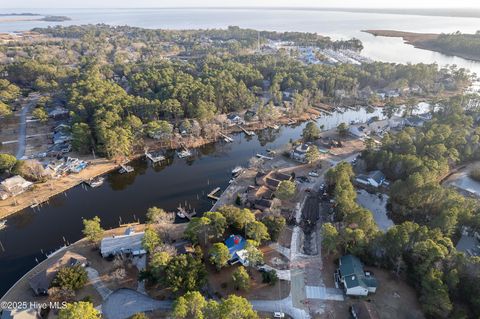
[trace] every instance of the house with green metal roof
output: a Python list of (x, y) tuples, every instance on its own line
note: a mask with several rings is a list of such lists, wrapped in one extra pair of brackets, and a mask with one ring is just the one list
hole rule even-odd
[(339, 267), (336, 276), (338, 280), (343, 286), (347, 295), (358, 296), (366, 296), (370, 293), (375, 293), (377, 286), (377, 282), (373, 274), (363, 269), (363, 265), (360, 260), (356, 257), (352, 255), (345, 255), (340, 258), (339, 263)]

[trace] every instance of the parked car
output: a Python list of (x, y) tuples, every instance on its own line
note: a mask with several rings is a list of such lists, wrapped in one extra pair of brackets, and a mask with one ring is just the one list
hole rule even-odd
[(319, 174), (313, 171), (311, 172), (310, 172), (307, 174), (311, 177), (319, 177)]
[(274, 312), (274, 318), (285, 318), (285, 314), (282, 312)]

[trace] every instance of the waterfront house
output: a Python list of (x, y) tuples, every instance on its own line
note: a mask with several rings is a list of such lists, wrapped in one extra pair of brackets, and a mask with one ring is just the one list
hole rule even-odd
[(352, 255), (345, 255), (340, 258), (339, 263), (339, 267), (335, 275), (336, 281), (342, 285), (347, 295), (356, 296), (366, 296), (370, 293), (376, 293), (377, 283), (376, 279), (371, 272), (364, 271), (361, 261), (356, 257)]
[(235, 114), (230, 114), (226, 116), (231, 125), (238, 124), (242, 124), (243, 122), (242, 118), (239, 115)]
[(227, 247), (229, 251), (230, 255), (230, 259), (229, 262), (230, 264), (234, 264), (241, 261), (242, 257), (238, 255), (238, 252), (243, 250), (244, 249), (246, 245), (246, 241), (242, 236), (238, 235), (234, 235), (232, 234), (226, 239), (224, 243)]
[(115, 235), (103, 238), (100, 245), (100, 250), (101, 254), (104, 258), (117, 255), (130, 253), (134, 255), (142, 255), (146, 254), (142, 244), (142, 240), (144, 236), (144, 232), (135, 232), (132, 228), (128, 228), (123, 235)]
[(376, 188), (380, 187), (385, 181), (386, 177), (385, 176), (382, 172), (378, 170), (375, 170), (370, 172), (366, 175), (358, 175), (355, 180), (359, 183), (362, 184), (375, 187)]
[(51, 286), (51, 284), (61, 267), (71, 267), (79, 265), (83, 267), (87, 267), (87, 260), (84, 256), (68, 251), (63, 251), (65, 252), (58, 253), (52, 256), (45, 261), (46, 265), (42, 265), (42, 270), (37, 273), (30, 278), (29, 281), (30, 286), (36, 295), (48, 295), (48, 290)]
[(6, 179), (0, 183), (0, 198), (3, 200), (7, 198), (12, 196), (16, 196), (26, 191), (32, 187), (33, 183), (26, 180), (18, 175), (13, 177)]
[(290, 157), (295, 160), (302, 163), (306, 163), (306, 155), (310, 147), (310, 145), (303, 143), (294, 148), (290, 153)]

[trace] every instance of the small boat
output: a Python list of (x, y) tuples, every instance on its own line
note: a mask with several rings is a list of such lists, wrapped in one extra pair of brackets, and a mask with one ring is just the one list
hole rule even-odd
[(0, 221), (0, 230), (1, 230), (7, 227), (6, 223), (8, 222), (5, 220), (2, 221)]
[(93, 178), (87, 181), (85, 181), (86, 184), (91, 187), (94, 188), (101, 186), (104, 182), (104, 177), (95, 177), (97, 178)]
[(230, 179), (228, 183), (231, 184), (235, 181), (234, 179)]
[(235, 175), (241, 172), (243, 169), (241, 166), (236, 166), (232, 171), (232, 175)]
[(277, 152), (271, 149), (266, 149), (266, 152), (270, 154), (275, 155), (276, 153)]
[(184, 158), (192, 156), (192, 153), (187, 149), (184, 150), (180, 152), (177, 152), (178, 157), (180, 158)]

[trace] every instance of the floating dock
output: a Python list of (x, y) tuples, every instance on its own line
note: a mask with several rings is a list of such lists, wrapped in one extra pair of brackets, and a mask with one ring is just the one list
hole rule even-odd
[(130, 166), (126, 165), (122, 165), (124, 164), (120, 165), (120, 169), (119, 172), (123, 174), (124, 173), (130, 173), (134, 171), (134, 168)]
[(150, 153), (146, 152), (145, 151), (145, 156), (154, 163), (155, 163), (165, 160), (165, 157), (161, 155), (156, 156)]
[(210, 192), (207, 196), (209, 198), (217, 201), (218, 199), (219, 201), (219, 197), (214, 194), (218, 193), (221, 189), (222, 188), (218, 187), (216, 188)]

